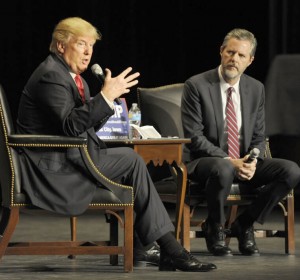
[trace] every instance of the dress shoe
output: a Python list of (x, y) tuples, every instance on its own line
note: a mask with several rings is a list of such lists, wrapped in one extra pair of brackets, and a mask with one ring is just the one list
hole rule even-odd
[(134, 249), (134, 260), (133, 262), (135, 267), (144, 267), (150, 265), (157, 266), (159, 265), (160, 255), (160, 248), (156, 245), (155, 245), (146, 251), (141, 249)]
[(244, 227), (243, 228), (237, 220), (236, 222), (234, 222), (231, 228), (231, 236), (236, 236), (238, 240), (239, 246), (239, 250), (243, 255), (252, 256), (259, 256), (260, 254), (256, 244), (254, 234), (254, 230), (253, 226)]
[(198, 260), (190, 253), (185, 249), (182, 250), (182, 251), (177, 254), (173, 256), (171, 256), (167, 254), (162, 250), (160, 259), (159, 268), (160, 271), (172, 271), (179, 270), (189, 272), (206, 272), (217, 268), (215, 264), (209, 263), (205, 263), (201, 262)]
[(219, 224), (213, 223), (215, 224), (211, 224), (205, 221), (202, 225), (202, 229), (204, 233), (205, 238), (208, 251), (214, 255), (217, 256), (232, 256), (232, 252), (230, 248), (225, 244), (225, 240), (226, 236), (224, 228)]

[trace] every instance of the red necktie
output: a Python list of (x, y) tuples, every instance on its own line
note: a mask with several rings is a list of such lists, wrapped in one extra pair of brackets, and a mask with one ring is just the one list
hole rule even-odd
[(85, 102), (85, 98), (84, 89), (83, 83), (80, 75), (76, 75), (75, 78), (75, 82), (79, 91), (81, 97), (83, 102)]
[(234, 109), (234, 105), (232, 99), (232, 92), (233, 88), (231, 86), (227, 91), (227, 96), (226, 113), (226, 117), (228, 133), (228, 155), (232, 158), (240, 158), (239, 135), (237, 123), (236, 114)]

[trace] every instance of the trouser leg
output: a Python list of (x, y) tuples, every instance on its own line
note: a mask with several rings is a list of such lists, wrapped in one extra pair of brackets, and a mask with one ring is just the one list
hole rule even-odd
[(258, 162), (255, 174), (252, 180), (249, 181), (249, 187), (255, 187), (264, 186), (260, 189), (258, 197), (246, 210), (243, 215), (247, 215), (251, 219), (260, 223), (263, 224), (269, 215), (272, 210), (278, 203), (281, 200), (298, 184), (300, 180), (300, 169), (298, 165), (294, 162), (288, 160), (282, 159), (267, 159)]
[(156, 190), (146, 166), (142, 158), (130, 148), (113, 148), (106, 150), (106, 154), (102, 155), (99, 166), (101, 172), (109, 178), (114, 181), (133, 186), (134, 190), (135, 231), (143, 245), (147, 245), (155, 241), (170, 231), (174, 231), (174, 227), (166, 210)]
[(205, 188), (206, 195), (208, 207), (208, 219), (216, 223), (224, 225), (225, 221), (225, 217), (224, 210), (226, 199), (229, 194), (231, 186), (233, 182), (235, 173), (235, 169), (229, 160), (220, 158), (206, 157), (208, 158), (204, 158), (198, 159), (191, 163), (187, 165), (189, 176), (193, 180), (199, 182), (199, 186)]

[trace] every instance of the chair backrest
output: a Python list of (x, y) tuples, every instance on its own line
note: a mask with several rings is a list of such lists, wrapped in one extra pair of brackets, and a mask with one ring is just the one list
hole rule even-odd
[(300, 136), (300, 127), (298, 123), (300, 116), (299, 106), (300, 98), (300, 82), (299, 78), (300, 64), (300, 54), (282, 54), (274, 57), (267, 74), (265, 84), (266, 97), (265, 104), (266, 110), (265, 114), (266, 124), (266, 132), (268, 136), (284, 135), (287, 136)]
[(15, 195), (20, 194), (20, 172), (19, 161), (18, 156), (15, 151), (8, 146), (8, 136), (14, 134), (15, 132), (8, 102), (7, 101), (3, 87), (0, 84), (0, 117), (1, 121), (0, 128), (0, 160), (1, 164), (0, 177), (0, 182), (2, 198), (2, 205), (7, 206), (11, 205)]
[(138, 101), (142, 114), (142, 125), (151, 125), (155, 127), (160, 133), (163, 137), (170, 136), (177, 136), (183, 138), (184, 136), (182, 127), (181, 114), (181, 101), (183, 90), (183, 83), (178, 83), (169, 85), (152, 88), (145, 88), (139, 87), (137, 90)]

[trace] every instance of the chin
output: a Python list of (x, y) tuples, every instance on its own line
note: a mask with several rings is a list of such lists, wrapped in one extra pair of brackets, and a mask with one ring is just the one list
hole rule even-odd
[(226, 69), (225, 72), (225, 74), (226, 78), (231, 80), (237, 78), (239, 75), (238, 71), (234, 70), (230, 70)]

